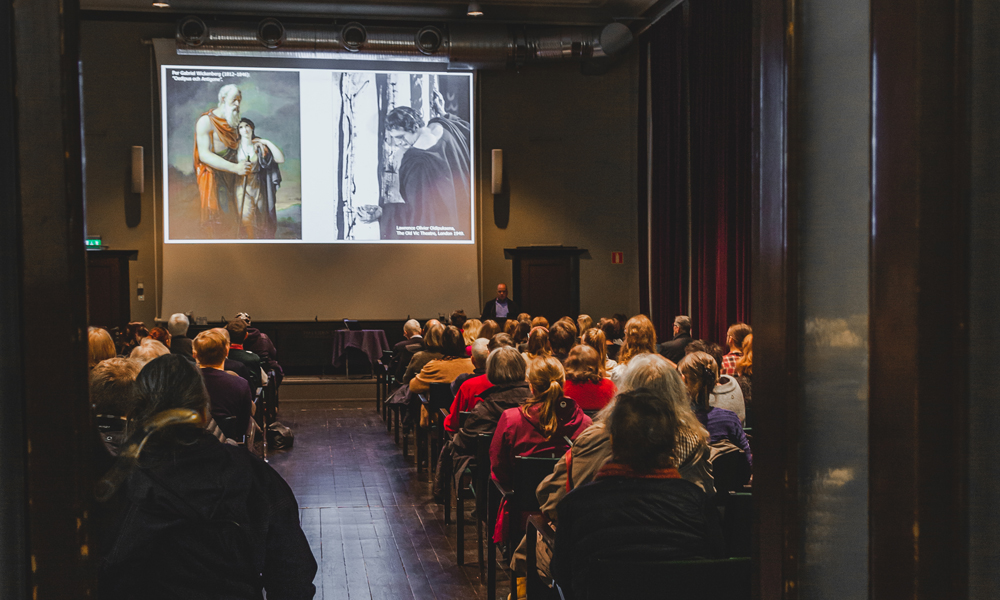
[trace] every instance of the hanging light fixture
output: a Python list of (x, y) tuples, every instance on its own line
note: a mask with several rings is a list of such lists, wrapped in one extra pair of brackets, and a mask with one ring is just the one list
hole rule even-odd
[(470, 2), (467, 9), (467, 15), (471, 17), (479, 17), (483, 16), (483, 12), (481, 7), (478, 2)]

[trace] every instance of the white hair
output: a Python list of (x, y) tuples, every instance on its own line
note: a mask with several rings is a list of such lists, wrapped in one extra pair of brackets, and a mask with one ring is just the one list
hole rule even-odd
[(414, 319), (410, 319), (404, 323), (403, 328), (404, 334), (414, 334), (419, 333), (421, 328), (418, 321)]
[(146, 336), (139, 345), (134, 348), (130, 354), (129, 359), (137, 361), (144, 364), (158, 357), (170, 354), (170, 350), (161, 342)]
[(224, 102), (227, 97), (233, 92), (241, 96), (242, 94), (241, 90), (234, 84), (228, 84), (220, 88), (218, 96), (218, 101), (220, 105)]
[(167, 325), (168, 332), (173, 336), (186, 336), (190, 323), (188, 317), (182, 313), (174, 313), (169, 319)]
[(471, 357), (473, 362), (476, 367), (484, 368), (490, 352), (488, 348), (489, 341), (484, 338), (478, 338), (471, 344)]

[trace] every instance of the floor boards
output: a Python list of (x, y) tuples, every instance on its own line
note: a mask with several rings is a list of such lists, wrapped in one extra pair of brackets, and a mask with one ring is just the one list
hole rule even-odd
[[(272, 455), (269, 463), (284, 477), (294, 491), (300, 507), (301, 523), (319, 567), (315, 582), (317, 600), (441, 599), (446, 600), (486, 598), (485, 586), (480, 585), (474, 524), (466, 528), (465, 566), (456, 564), (456, 524), (444, 525), (442, 506), (432, 502), (426, 475), (417, 476), (411, 457), (406, 461), (374, 409), (374, 401), (311, 401), (307, 402), (282, 402), (278, 419), (295, 433), (294, 449)], [(498, 570), (497, 599), (506, 598), (509, 586), (506, 573)]]

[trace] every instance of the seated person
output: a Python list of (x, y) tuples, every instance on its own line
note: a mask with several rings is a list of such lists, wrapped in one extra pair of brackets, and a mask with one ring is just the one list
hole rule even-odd
[(437, 319), (427, 321), (421, 343), (422, 347), (414, 352), (400, 381), (404, 384), (408, 384), (423, 368), (430, 361), (442, 358), (443, 354), (441, 350), (444, 327)]
[(526, 363), (536, 358), (540, 357), (551, 356), (552, 352), (549, 340), (549, 332), (547, 327), (535, 326), (530, 331), (527, 338), (527, 345), (523, 353)]
[(246, 333), (246, 337), (243, 343), (244, 349), (255, 354), (260, 358), (262, 368), (266, 371), (273, 371), (275, 375), (277, 385), (280, 385), (283, 378), (283, 371), (277, 360), (277, 354), (275, 346), (269, 337), (258, 329), (251, 327), (251, 318), (247, 313), (243, 312), (237, 314), (235, 318), (243, 321), (247, 325)]
[[(591, 425), (591, 419), (583, 413), (573, 400), (563, 395), (565, 376), (562, 364), (555, 357), (540, 357), (528, 364), (528, 379), (532, 395), (523, 405), (505, 410), (498, 421), (490, 449), (492, 479), (509, 488), (512, 484), (512, 470), (515, 456), (564, 455), (572, 440)], [(505, 543), (508, 523), (505, 508), (501, 506), (493, 539), (498, 543)], [(511, 531), (523, 531), (524, 523), (517, 523)]]
[(612, 460), (601, 467), (593, 482), (573, 490), (560, 502), (552, 571), (566, 598), (585, 597), (593, 560), (658, 561), (723, 557), (724, 545), (717, 512), (702, 489), (681, 477), (675, 465), (674, 456), (678, 424), (675, 412), (652, 392), (638, 390), (619, 395), (608, 421), (612, 447)]
[(565, 395), (573, 399), (582, 410), (599, 410), (605, 407), (616, 394), (616, 386), (611, 380), (603, 377), (600, 372), (601, 363), (599, 353), (593, 348), (586, 345), (577, 345), (570, 351), (565, 364), (566, 374)]
[(236, 440), (242, 440), (248, 429), (253, 409), (251, 390), (246, 380), (234, 374), (227, 372), (224, 368), (229, 346), (228, 340), (219, 328), (202, 331), (193, 339), (193, 353), (201, 369), (201, 373), (210, 398), (211, 415), (227, 437)]
[(393, 346), (392, 353), (392, 357), (388, 365), (388, 372), (394, 376), (393, 378), (396, 382), (400, 380), (413, 354), (407, 347), (419, 342), (422, 339), (420, 326), (417, 320), (411, 319), (404, 323), (403, 328), (404, 339)]
[(553, 356), (565, 365), (565, 362), (571, 350), (576, 343), (576, 331), (575, 326), (565, 321), (561, 320), (552, 325), (549, 331), (549, 340)]
[(616, 358), (618, 365), (612, 370), (610, 375), (612, 380), (617, 382), (629, 360), (638, 355), (656, 352), (656, 335), (655, 328), (649, 318), (644, 315), (636, 315), (626, 322), (624, 330), (624, 341)]
[(138, 361), (142, 366), (154, 359), (170, 353), (169, 349), (165, 345), (151, 337), (144, 337), (130, 352), (129, 358)]
[[(607, 357), (611, 360), (616, 361), (622, 344), (615, 341), (618, 336), (618, 324), (615, 319), (603, 318), (599, 322), (598, 328), (604, 333), (606, 341), (606, 351)], [(609, 369), (614, 368), (609, 366)]]
[(244, 349), (244, 343), (247, 333), (246, 323), (240, 319), (235, 319), (226, 324), (226, 329), (229, 333), (230, 341), (228, 358), (242, 364), (246, 368), (249, 375), (249, 382), (252, 393), (256, 393), (257, 389), (266, 384), (266, 376), (263, 375), (261, 358), (255, 354)]
[(425, 393), (429, 391), (431, 383), (451, 383), (460, 375), (473, 372), (474, 368), (471, 359), (466, 357), (464, 339), (460, 330), (453, 326), (449, 326), (443, 331), (441, 347), (441, 357), (427, 362), (409, 383), (410, 391), (414, 393)]
[[(745, 401), (742, 389), (736, 377), (720, 374), (709, 399), (709, 406), (730, 410), (737, 414), (742, 424), (746, 419)], [(703, 340), (696, 340), (685, 346), (685, 355), (698, 351), (707, 353), (715, 360), (718, 372), (722, 373), (723, 356), (722, 349), (718, 344), (708, 343)]]
[[(271, 467), (244, 450), (223, 444), (203, 429), (208, 416), (209, 397), (197, 368), (182, 356), (170, 355), (154, 359), (140, 373), (136, 381), (136, 400), (127, 435), (115, 467), (101, 483), (101, 498), (114, 500), (100, 505), (105, 526), (97, 527), (96, 551), (100, 558), (98, 578), (102, 598), (262, 598), (265, 592), (270, 599), (303, 600), (314, 598), (317, 565), (300, 525), (298, 506), (289, 486)], [(238, 377), (222, 374), (244, 384)]]
[(600, 373), (602, 377), (609, 377), (609, 372), (617, 365), (616, 361), (609, 358), (607, 354), (608, 350), (605, 333), (601, 329), (595, 328), (591, 328), (581, 333), (581, 343), (589, 346), (595, 349), (598, 353), (599, 357)]
[(678, 366), (678, 370), (684, 379), (690, 400), (694, 408), (695, 415), (709, 433), (711, 443), (728, 440), (744, 452), (748, 464), (752, 467), (752, 455), (747, 438), (738, 415), (730, 410), (714, 407), (710, 405), (711, 391), (715, 388), (718, 378), (718, 366), (716, 360), (710, 355), (704, 352), (696, 351), (686, 355)]
[(175, 313), (168, 319), (167, 329), (171, 336), (171, 353), (182, 355), (192, 359), (192, 340), (186, 336), (189, 328), (189, 319), (184, 313)]
[[(478, 435), (493, 433), (498, 421), (505, 410), (520, 406), (532, 396), (526, 377), (526, 364), (521, 354), (514, 347), (502, 346), (491, 351), (486, 361), (486, 375), (491, 386), (479, 395), (479, 401), (472, 409), (465, 423), (444, 447), (438, 465), (438, 473), (448, 473), (453, 461), (454, 467), (451, 471), (458, 478), (476, 455)], [(435, 497), (440, 497), (445, 477), (436, 476), (434, 481), (435, 487), (434, 491)]]
[(458, 391), (465, 382), (473, 378), (485, 375), (485, 362), (489, 352), (489, 340), (481, 339), (474, 339), (472, 344), (468, 348), (468, 354), (472, 361), (473, 369), (472, 373), (464, 373), (458, 376), (451, 384), (451, 391), (453, 396), (457, 395)]
[(115, 345), (108, 331), (99, 327), (89, 327), (88, 332), (89, 358), (89, 368), (93, 369), (99, 362), (116, 357), (116, 352)]
[(172, 337), (168, 330), (158, 326), (150, 329), (149, 338), (159, 341), (166, 347), (170, 348), (172, 341)]
[[(458, 389), (449, 413), (444, 422), (445, 429), (450, 433), (457, 433), (459, 426), (459, 413), (471, 411), (481, 400), (481, 394), (494, 385), (485, 372), (485, 366), (489, 353), (502, 346), (513, 347), (513, 342), (510, 336), (501, 333), (496, 335), (488, 342), (482, 338), (475, 340), (485, 351), (483, 356), (484, 374), (468, 378)], [(474, 365), (477, 358), (474, 351), (473, 357)]]
[(134, 383), (143, 365), (137, 361), (121, 358), (110, 358), (101, 362), (92, 369), (90, 377), (90, 398), (94, 411), (94, 415), (103, 444), (111, 456), (117, 456), (124, 434), (127, 417), (134, 405)]

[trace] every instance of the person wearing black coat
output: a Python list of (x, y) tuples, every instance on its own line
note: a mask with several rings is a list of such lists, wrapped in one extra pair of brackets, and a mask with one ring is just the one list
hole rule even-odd
[[(516, 319), (520, 311), (518, 304), (507, 297), (507, 285), (502, 283), (497, 286), (497, 297), (485, 303), (481, 317), (481, 321), (494, 320), (502, 327), (507, 319)], [(500, 305), (500, 312), (506, 311), (503, 316), (498, 315), (498, 302)]]
[(679, 363), (684, 357), (685, 353), (685, 349), (693, 340), (691, 333), (691, 322), (690, 317), (681, 315), (676, 317), (673, 326), (673, 340), (659, 344), (656, 351), (661, 355), (675, 363)]
[(566, 598), (584, 598), (598, 559), (633, 562), (658, 561), (723, 557), (724, 545), (717, 512), (700, 486), (682, 478), (672, 463), (677, 418), (649, 391), (641, 389), (619, 395), (609, 422), (612, 445), (612, 460), (602, 467), (594, 481), (574, 489), (559, 503), (559, 518), (551, 572)]

